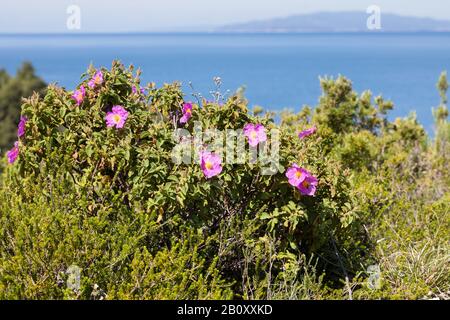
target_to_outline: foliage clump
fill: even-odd
[[[13,146],[13,144],[17,137],[17,124],[18,126],[21,111],[22,97],[27,97],[31,96],[33,92],[43,92],[46,86],[45,82],[36,75],[33,66],[29,63],[24,63],[18,71],[15,77],[13,77],[4,70],[0,68],[0,154],[4,155],[6,151]]]
[[[165,84],[161,89],[152,84],[141,86],[138,72],[114,62],[111,70],[90,68],[74,93],[53,85],[48,87],[44,96],[34,95],[22,105],[22,116],[26,117],[26,134],[20,138],[18,160],[7,167],[1,179],[0,202],[0,292],[1,298],[156,299],[317,299],[329,297],[372,297],[362,282],[365,278],[364,270],[369,264],[378,263],[385,274],[383,291],[376,291],[382,297],[387,297],[401,287],[388,267],[385,248],[378,244],[377,238],[388,222],[394,223],[396,215],[424,210],[424,220],[432,210],[440,222],[448,212],[448,172],[442,169],[448,156],[448,136],[438,134],[439,144],[429,142],[424,131],[413,116],[391,122],[386,117],[393,104],[366,92],[359,96],[352,90],[351,82],[344,78],[322,80],[323,94],[316,109],[305,108],[297,114],[283,113],[280,123],[274,122],[272,113],[249,112],[246,100],[238,93],[223,101],[188,103],[178,84]],[[238,130],[249,124],[260,124],[268,130],[278,129],[280,139],[279,162],[273,175],[263,175],[261,163],[224,164],[220,174],[206,178],[198,161],[188,164],[173,162],[173,151],[180,141],[174,132],[181,127],[194,134],[196,122],[204,129]],[[306,196],[290,184],[284,172],[295,163],[306,169],[319,179],[315,196]],[[433,274],[433,281],[416,281],[421,290],[445,286],[444,277]],[[79,269],[79,287],[67,286],[68,270],[74,266]],[[421,194],[411,200],[409,186],[424,186],[436,177],[435,189],[415,189]],[[297,132],[313,126],[318,130],[301,140]],[[447,120],[439,110],[439,128],[448,127]],[[437,250],[444,255],[446,247],[443,241]],[[417,241],[429,236],[418,234]],[[113,113],[121,108],[117,120]],[[271,148],[268,141],[261,148]],[[407,199],[413,203],[405,207]]]

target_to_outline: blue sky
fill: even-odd
[[[231,23],[322,11],[342,11],[347,10],[358,11],[365,11],[367,7],[374,4],[380,6],[383,12],[395,13],[404,15],[450,19],[450,1],[446,0],[295,0],[166,0],[162,1],[150,0],[41,0],[37,1],[23,0],[4,1],[0,6],[0,33],[29,32],[67,32],[66,23],[68,15],[66,11],[67,7],[72,4],[78,5],[81,10],[81,32],[174,31],[189,31],[203,29]]]

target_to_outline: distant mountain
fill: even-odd
[[[367,27],[367,20],[370,15],[364,12],[323,12],[312,14],[291,16],[282,18],[277,18],[269,20],[263,20],[223,26],[215,29],[214,32],[240,32],[244,33],[248,32],[263,33],[306,32],[443,32],[450,31],[450,20],[437,20],[429,18],[408,17],[385,13],[381,13],[381,30],[369,30]]]

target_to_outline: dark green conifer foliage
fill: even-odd
[[[44,81],[36,75],[33,66],[26,61],[17,72],[15,77],[10,76],[4,69],[0,70],[0,154],[4,154],[13,144],[17,137],[17,128],[20,118],[20,109],[22,102],[22,98],[31,96],[35,92],[42,92],[46,85]]]

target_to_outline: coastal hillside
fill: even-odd
[[[370,15],[363,11],[359,12],[325,12],[303,15],[296,15],[266,20],[258,20],[242,23],[222,26],[215,29],[216,32],[264,33],[312,32],[367,32],[372,31],[367,29],[367,20]],[[381,12],[381,31],[384,32],[450,32],[450,20],[439,20],[428,18],[424,18],[403,16]]]

